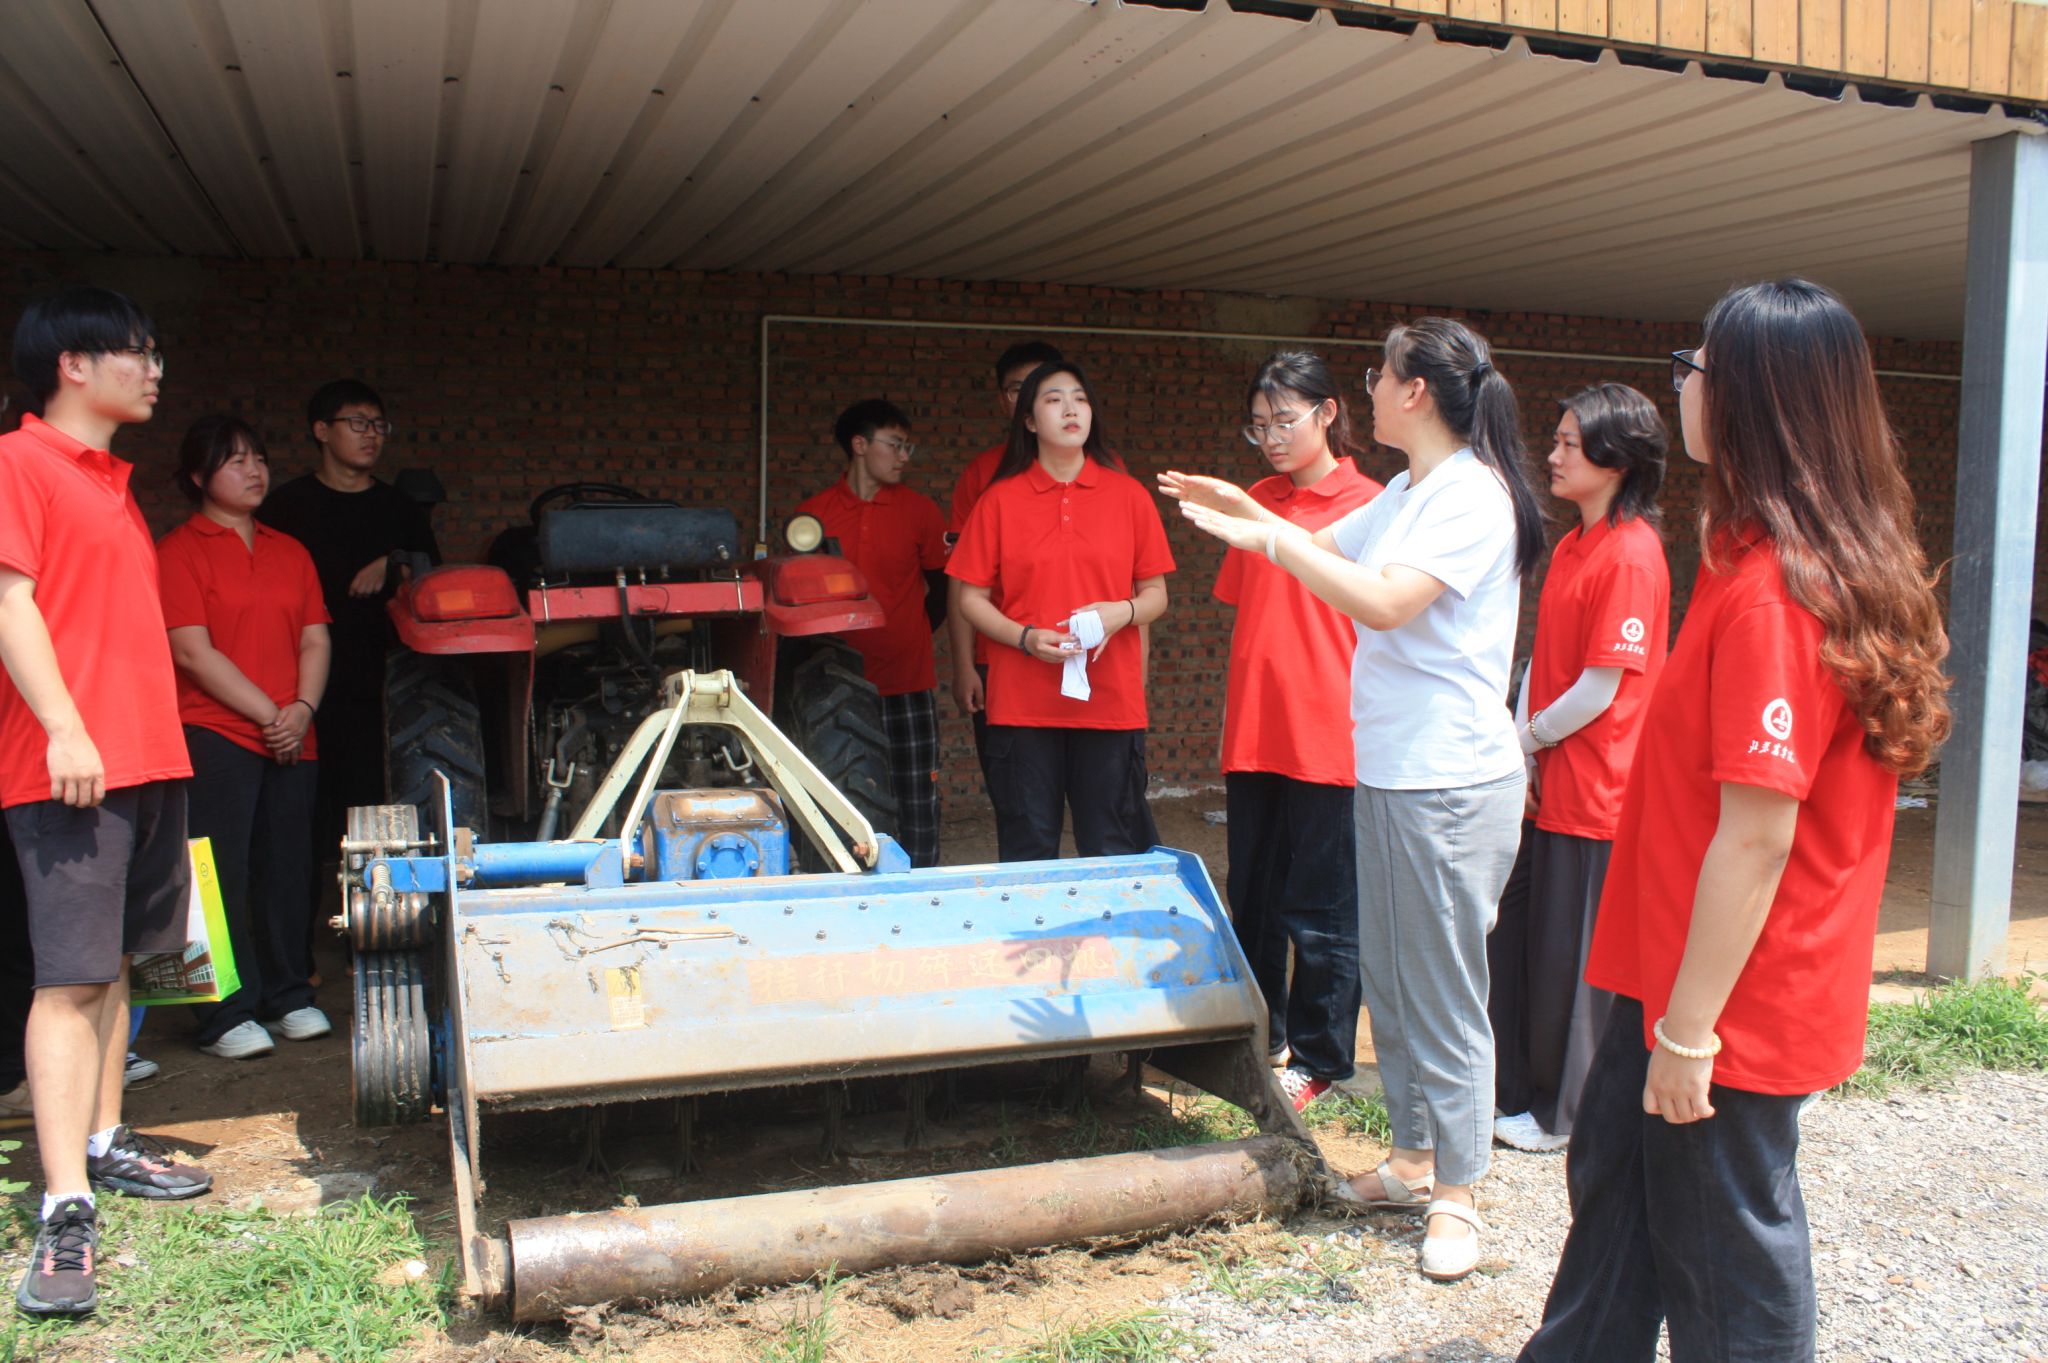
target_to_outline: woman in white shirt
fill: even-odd
[[[1375,441],[1403,451],[1408,464],[1375,500],[1311,536],[1220,480],[1168,472],[1160,485],[1196,526],[1235,547],[1259,551],[1358,625],[1352,675],[1362,980],[1395,1139],[1389,1159],[1348,1186],[1362,1204],[1426,1213],[1421,1272],[1435,1280],[1457,1281],[1477,1266],[1479,1229],[1472,1188],[1490,1160],[1494,1082],[1493,1038],[1487,1017],[1486,937],[1518,847],[1526,777],[1506,693],[1520,602],[1520,580],[1544,552],[1543,522],[1526,470],[1516,400],[1484,340],[1456,320],[1427,317],[1388,333],[1384,368],[1367,372]]]

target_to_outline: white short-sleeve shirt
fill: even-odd
[[[1459,451],[1412,487],[1404,469],[1377,498],[1332,525],[1339,552],[1365,567],[1379,569],[1396,564],[1423,571],[1447,588],[1409,623],[1386,632],[1359,625],[1351,676],[1357,782],[1384,789],[1437,789],[1483,784],[1523,769],[1507,693],[1520,601],[1514,510],[1510,495],[1498,475],[1467,448]]]

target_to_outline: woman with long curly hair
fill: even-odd
[[[1577,1117],[1568,1163],[1573,1222],[1540,1328],[1522,1351],[1523,1359],[1650,1360],[1667,1319],[1674,1358],[1813,1359],[1816,1310],[1808,1231],[1796,1168],[1800,1100],[1844,1080],[1862,1061],[1871,953],[1891,842],[1897,779],[1924,770],[1949,728],[1944,631],[1863,331],[1839,297],[1793,278],[1733,289],[1707,314],[1701,348],[1673,356],[1687,454],[1707,467],[1702,564],[1681,632],[1650,704],[1615,841],[1585,978],[1617,996]]]

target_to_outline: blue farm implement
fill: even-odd
[[[672,1296],[920,1261],[975,1261],[1008,1250],[1292,1209],[1326,1175],[1264,1059],[1264,1009],[1205,869],[1185,852],[911,871],[903,854],[753,704],[729,672],[673,672],[568,838],[491,844],[458,823],[445,779],[425,807],[392,804],[352,810],[345,856],[345,927],[357,947],[354,1067],[356,1115],[365,1125],[426,1121],[437,1106],[447,1115],[467,1290],[528,1320],[585,1303]],[[977,1065],[1124,1053],[1246,1110],[1262,1133],[1247,1140],[910,1179],[522,1220],[489,1234],[479,1213],[485,1121],[512,1112],[811,1085],[843,1094],[846,1080],[899,1075],[920,1103],[933,1075]],[[741,746],[761,786],[657,789],[679,733],[713,729]],[[823,871],[789,875],[796,838],[814,850]]]

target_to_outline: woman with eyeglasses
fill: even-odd
[[[1111,451],[1096,396],[1078,366],[1062,361],[1032,370],[1019,394],[1006,451],[950,557],[947,572],[961,583],[960,610],[991,644],[986,760],[1002,861],[1056,859],[1066,812],[1071,809],[1074,844],[1082,857],[1147,851],[1158,839],[1146,799],[1145,731],[1149,720],[1136,626],[1156,621],[1168,607],[1165,575],[1175,569],[1160,517],[1148,494]]]
[[[313,909],[313,817],[318,765],[313,721],[327,689],[330,656],[329,621],[313,560],[301,543],[255,519],[271,485],[266,448],[254,429],[233,416],[213,415],[196,421],[181,442],[175,484],[197,511],[157,544],[162,608],[177,673],[179,707],[194,774],[188,789],[190,834],[211,842],[241,988],[217,1004],[195,1006],[201,1049],[226,1059],[247,1059],[273,1050],[272,1031],[296,1041],[328,1035],[331,1023],[316,1005],[308,970]]]
[[[1654,403],[1633,388],[1606,382],[1565,397],[1547,464],[1550,493],[1574,509],[1574,523],[1553,550],[1539,601],[1531,661],[1518,695],[1518,737],[1531,769],[1530,820],[1488,944],[1491,988],[1488,1005],[1496,1042],[1496,1138],[1525,1151],[1553,1151],[1567,1146],[1588,1069],[1606,1020],[1610,996],[1583,983],[1583,969],[1623,792],[1640,735],[1643,712],[1667,654],[1670,579],[1656,520],[1668,435]]]
[[[1228,829],[1228,890],[1232,920],[1268,1008],[1268,1043],[1284,1089],[1300,1111],[1354,1073],[1360,995],[1352,801],[1354,784],[1348,678],[1355,635],[1347,619],[1257,552],[1229,548],[1217,576],[1213,595],[1235,611],[1221,742]],[[1346,402],[1324,359],[1309,351],[1281,351],[1262,363],[1248,387],[1245,438],[1274,472],[1246,490],[1256,504],[1312,534],[1370,501],[1382,487],[1355,467],[1357,450]]]
[[[1395,1139],[1389,1159],[1348,1186],[1359,1204],[1425,1213],[1420,1270],[1431,1279],[1454,1282],[1477,1267],[1481,1228],[1472,1189],[1490,1163],[1494,1078],[1485,940],[1518,847],[1526,778],[1506,694],[1523,576],[1545,547],[1542,518],[1525,469],[1516,398],[1483,339],[1454,319],[1426,318],[1392,329],[1384,344],[1385,368],[1367,371],[1375,440],[1404,452],[1408,464],[1374,500],[1312,534],[1220,480],[1169,472],[1159,482],[1195,525],[1235,548],[1255,551],[1356,623],[1350,687],[1356,781],[1354,810],[1362,983]]]
[[[1702,347],[1675,355],[1685,451],[1706,466],[1701,565],[1685,619],[1649,708],[1624,802],[1586,976],[1617,996],[1578,1114],[1568,1165],[1573,1221],[1541,1323],[1523,1359],[1651,1360],[1667,1322],[1673,1358],[1814,1359],[1816,1308],[1807,1223],[1796,1168],[1801,1100],[1848,1077],[1862,1061],[1871,955],[1890,848],[1898,777],[1924,770],[1950,727],[1942,618],[1912,521],[1912,500],[1860,326],[1839,297],[1802,279],[1735,288],[1706,315]]]

